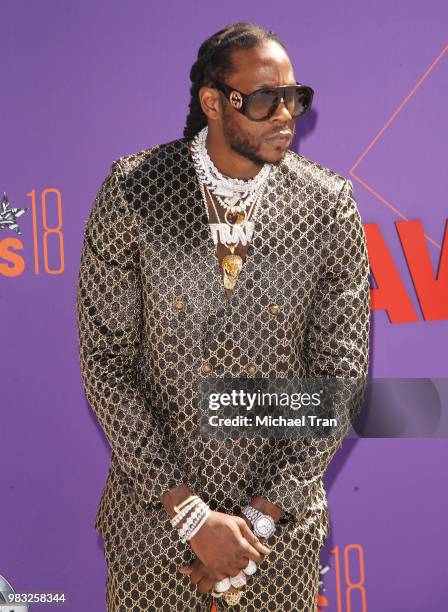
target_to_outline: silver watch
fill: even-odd
[[[242,513],[249,519],[252,524],[254,533],[257,537],[268,538],[272,536],[276,532],[275,522],[273,518],[269,515],[265,514],[260,511],[249,505],[242,509]]]

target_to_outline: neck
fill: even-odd
[[[206,147],[209,156],[216,168],[226,177],[247,180],[251,179],[257,175],[263,166],[263,164],[258,164],[230,149],[221,134],[217,135],[212,133],[209,127],[206,142]]]

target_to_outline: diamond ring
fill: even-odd
[[[229,576],[215,583],[215,587],[214,588],[217,592],[222,593],[226,591],[230,588],[231,584]]]
[[[236,576],[230,577],[230,584],[236,588],[239,588],[245,585],[247,581],[247,579],[245,575],[241,570]]]
[[[224,594],[224,598],[227,603],[227,604],[231,605],[236,604],[238,603],[243,594],[243,590],[240,590],[232,592],[227,592]]]
[[[253,575],[257,570],[257,564],[251,559],[250,559],[247,565],[242,571],[248,575]]]

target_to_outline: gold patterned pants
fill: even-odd
[[[292,611],[315,612],[319,577],[319,561],[320,549],[323,544],[322,529],[318,522],[310,522],[304,530],[292,522],[277,526],[279,531],[266,542],[272,549],[259,566],[256,573],[249,578],[239,602],[230,606],[222,597],[214,600],[217,611],[277,612]],[[177,569],[182,565],[188,565],[195,557],[193,551],[182,559],[171,560],[167,555],[150,556],[147,552],[143,554],[135,550],[121,550],[105,542],[105,557],[107,565],[106,595],[108,612],[134,612],[159,610],[168,612],[211,612],[212,595],[200,593],[189,577],[181,574]]]

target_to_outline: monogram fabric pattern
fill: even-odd
[[[290,150],[272,170],[261,202],[252,242],[229,302],[224,288],[200,188],[186,139],[178,139],[116,159],[99,189],[85,225],[77,291],[78,336],[81,372],[86,395],[111,447],[111,465],[94,524],[104,538],[109,571],[108,594],[110,610],[209,610],[211,595],[203,595],[175,569],[195,558],[189,544],[181,543],[158,498],[168,489],[185,482],[215,510],[235,514],[257,494],[287,510],[277,532],[268,542],[274,549],[244,589],[245,594],[233,610],[314,610],[318,576],[319,550],[329,533],[328,510],[322,475],[343,440],[339,438],[281,440],[261,437],[219,440],[203,438],[198,427],[197,382],[207,376],[249,378],[366,377],[368,368],[370,309],[369,266],[364,232],[350,180]],[[218,599],[218,609],[225,609],[225,601]]]

